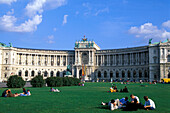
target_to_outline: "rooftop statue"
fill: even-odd
[[[84,38],[82,40],[83,42],[87,41],[87,37],[86,39],[84,34]]]
[[[10,44],[9,42],[10,46],[8,47],[13,47],[11,42]]]
[[[151,44],[152,39],[153,38],[149,39],[149,44]]]

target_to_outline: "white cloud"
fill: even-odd
[[[169,20],[165,22],[161,25],[168,28],[170,28],[170,20]]]
[[[13,32],[32,32],[37,30],[37,26],[42,22],[42,14],[44,10],[45,4],[46,6],[50,5],[48,6],[52,8],[56,8],[58,7],[66,4],[66,0],[33,0],[33,1],[27,4],[25,8],[26,14],[29,17],[28,20],[18,25],[17,22],[17,18],[15,16],[11,16],[14,14],[14,9],[10,10],[12,11],[7,12],[7,14],[2,16],[1,18],[0,16],[0,30],[4,31]],[[8,3],[7,2],[8,1],[9,4],[15,1],[16,3],[16,0],[10,0],[6,0],[6,2],[4,2],[4,0],[0,0],[0,3]],[[67,23],[67,16],[65,22]]]
[[[94,15],[96,16],[101,13],[107,12],[108,13],[109,12],[109,8],[103,8],[105,9],[98,10]]]
[[[32,2],[27,4],[26,9],[25,7],[26,13],[26,15],[30,17],[31,17],[37,14],[38,12],[38,14],[42,14],[44,10],[45,7],[49,8],[47,9],[52,9],[65,5],[67,3],[66,0],[35,0]]]
[[[63,25],[67,23],[67,19],[68,15],[64,15],[63,24]]]
[[[170,32],[169,32],[164,29],[158,29],[158,27],[153,25],[151,24],[153,23],[146,23],[144,24],[139,27],[132,27],[129,29],[129,33],[132,34],[133,34],[137,37],[152,38],[170,38]]]
[[[67,1],[65,0],[45,0],[47,1],[45,5],[46,8],[48,9],[52,9],[57,8],[66,4],[67,4]]]
[[[17,20],[18,19],[14,16],[8,15],[4,15],[4,16],[0,18],[0,30],[11,32],[31,32],[36,30],[37,29],[37,25],[39,25],[41,23],[42,19],[42,15],[37,15],[32,18],[33,19],[28,19],[28,21],[24,21],[26,22],[19,24],[21,25],[16,26],[15,24]]]
[[[26,9],[25,7],[26,11],[26,16],[27,14],[30,18],[31,17],[37,14],[37,13],[42,14],[43,10],[43,6],[46,2],[46,0],[35,0],[32,2],[27,4]]]
[[[53,34],[52,36],[51,34],[49,37],[48,35],[48,39],[47,43],[51,44],[54,43],[55,43],[54,38]]]
[[[0,4],[6,4],[11,5],[12,2],[17,2],[17,0],[0,0]]]

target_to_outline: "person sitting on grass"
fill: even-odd
[[[60,90],[52,88],[50,88],[50,92],[60,92]]]
[[[123,108],[123,111],[138,111],[136,110],[140,109],[140,107],[141,107],[139,103],[136,102],[138,102],[136,98],[133,100],[133,103],[129,103],[126,105],[127,106]]]
[[[113,85],[110,89],[111,94],[112,92],[116,92],[116,89],[115,91],[114,87]],[[108,92],[109,92],[109,91],[108,90]]]
[[[120,103],[119,99],[114,100],[113,98],[110,102],[109,100],[109,103],[104,103],[103,101],[101,105],[105,105],[103,106],[108,105],[110,110],[114,110],[119,108],[120,107]]]
[[[133,94],[130,95],[131,99],[131,103],[134,103],[134,99],[138,100],[137,101],[137,103],[141,103],[140,102],[138,97],[133,95]]]
[[[7,89],[3,91],[2,96],[3,97],[7,97],[8,91],[8,89]]]
[[[125,85],[125,89],[124,87],[123,92],[128,92],[128,89]]]
[[[148,96],[144,96],[145,103],[144,108],[146,110],[154,110],[156,108],[155,105],[154,101],[148,98]]]
[[[31,95],[30,90],[28,88],[27,93],[26,95],[29,96]]]
[[[115,85],[114,90],[116,90],[116,92],[118,92],[117,85],[116,87]]]

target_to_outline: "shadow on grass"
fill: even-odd
[[[108,106],[102,106],[98,107],[95,108],[99,109],[104,109],[109,110]]]

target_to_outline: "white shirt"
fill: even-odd
[[[116,104],[114,107],[114,103],[113,105],[110,101],[108,104],[108,105],[111,111],[112,110],[118,109],[118,106]]]
[[[131,97],[131,102],[135,100],[133,99],[137,99],[137,102],[140,103],[139,98],[137,96],[133,96],[136,98],[132,99]]]
[[[145,101],[145,105],[143,106],[149,106],[149,105],[155,109],[156,107],[155,108],[155,103],[150,99],[147,100],[149,101]]]

